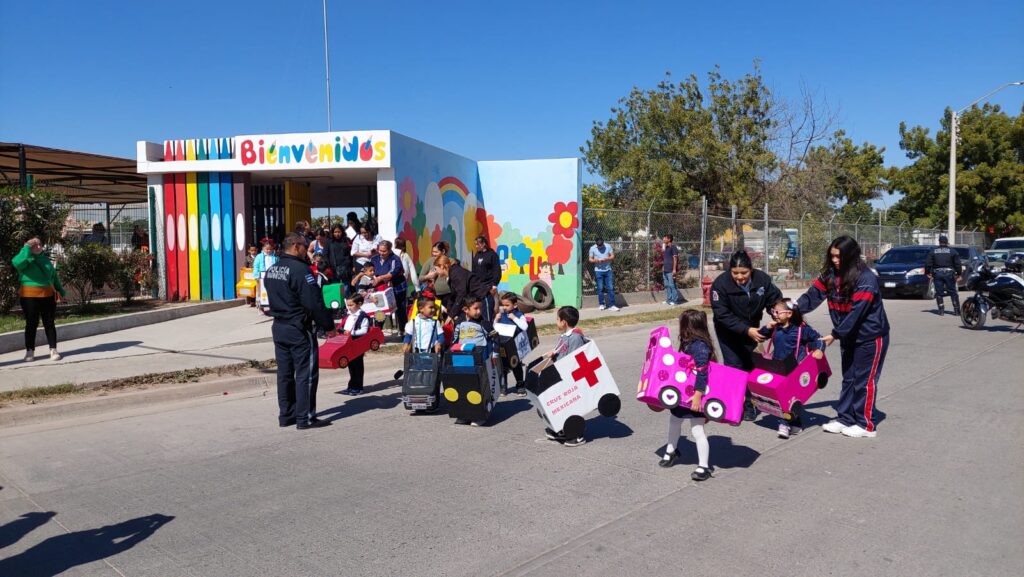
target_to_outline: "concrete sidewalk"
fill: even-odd
[[[58,343],[64,359],[53,363],[46,355],[47,347],[38,347],[36,361],[28,363],[23,362],[24,351],[0,354],[0,391],[71,383],[84,384],[151,374],[226,366],[252,361],[263,361],[275,358],[271,330],[272,319],[259,314],[249,307],[241,306],[145,326]],[[617,312],[601,311],[596,308],[581,309],[581,319],[592,319],[606,316],[634,314],[667,309],[663,303],[644,303],[626,307]],[[531,313],[538,326],[555,324],[554,310]],[[688,304],[700,304],[699,299]]]

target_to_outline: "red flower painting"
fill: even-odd
[[[574,201],[567,203],[559,201],[554,204],[553,212],[549,215],[548,219],[552,224],[552,230],[553,234],[561,236],[567,239],[573,238],[576,230],[579,226],[578,213],[578,204]]]

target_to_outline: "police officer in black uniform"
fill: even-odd
[[[939,238],[940,246],[932,250],[926,259],[925,266],[925,272],[932,281],[939,315],[944,315],[944,297],[947,293],[951,299],[954,315],[960,315],[960,306],[957,285],[957,279],[962,275],[962,267],[959,255],[955,249],[948,246],[948,237],[942,234]]]
[[[268,294],[270,315],[274,318],[272,330],[277,366],[277,382],[279,409],[279,426],[286,427],[294,424],[299,429],[324,427],[332,423],[316,419],[316,396],[319,376],[316,328],[336,334],[331,311],[325,307],[321,291],[306,261],[307,240],[301,233],[291,233],[284,240],[282,257],[266,271],[264,283]]]

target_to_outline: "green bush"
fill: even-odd
[[[61,232],[70,209],[61,194],[43,189],[26,189],[16,186],[0,186],[0,314],[8,313],[17,300],[18,276],[10,261],[30,238],[37,237],[47,246],[61,241]]]
[[[72,289],[74,294],[69,294],[73,302],[83,307],[87,306],[91,301],[93,293],[109,282],[115,279],[119,269],[124,268],[117,256],[109,246],[90,243],[85,245],[75,246],[70,246],[67,251],[64,263],[58,269],[58,273],[62,282],[66,288]]]
[[[117,265],[113,271],[112,282],[118,289],[124,302],[128,303],[141,291],[151,288],[151,267],[152,259],[149,253],[143,251],[123,250],[117,257]]]

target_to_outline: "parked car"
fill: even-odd
[[[982,263],[986,262],[986,256],[985,251],[973,246],[963,246],[957,245],[952,247],[956,249],[960,257],[963,268],[962,274],[958,283],[958,289],[962,290],[966,290],[967,275],[967,271],[974,270],[978,263]]]
[[[1006,237],[995,240],[989,249],[985,251],[988,263],[994,270],[999,270],[1003,268],[1004,264],[1010,253],[1024,252],[1024,237]]]
[[[926,275],[924,267],[927,256],[936,247],[933,245],[911,245],[894,247],[882,255],[871,268],[879,278],[880,290],[883,298],[890,298],[896,296],[916,296],[927,299],[934,298],[934,287]]]

